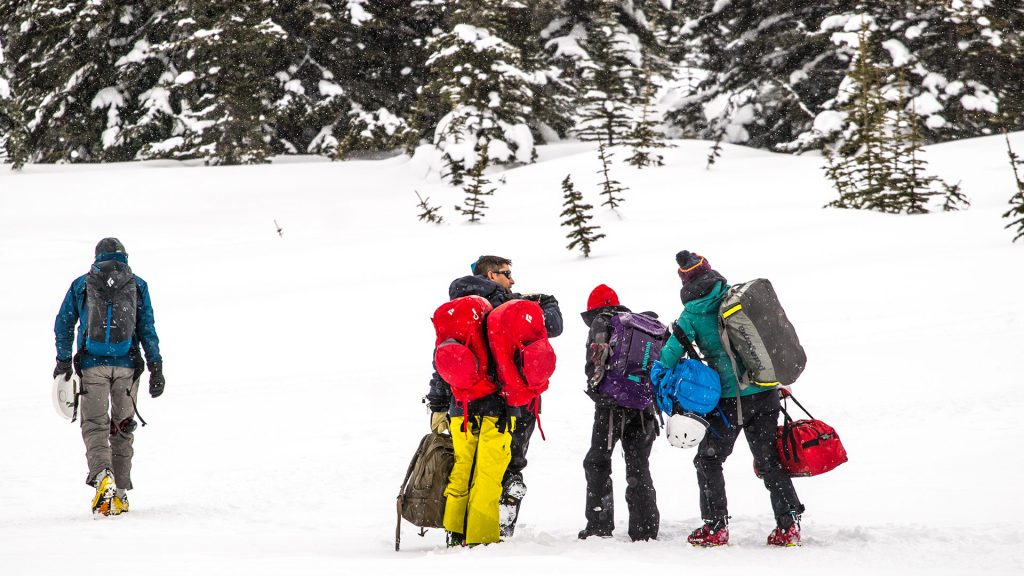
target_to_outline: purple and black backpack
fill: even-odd
[[[598,391],[612,398],[622,407],[640,410],[646,409],[654,400],[654,391],[650,377],[650,368],[654,361],[659,358],[661,349],[669,337],[666,326],[653,317],[641,314],[626,312],[618,312],[611,317],[611,337],[609,342],[610,350],[604,376],[599,385]]]

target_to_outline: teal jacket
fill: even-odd
[[[677,321],[678,324],[692,342],[696,343],[709,366],[719,374],[722,385],[722,397],[727,398],[736,397],[738,388],[736,372],[720,338],[718,323],[718,312],[720,304],[729,286],[719,281],[708,294],[687,302]],[[660,362],[668,369],[672,369],[680,360],[684,354],[683,346],[677,338],[673,335],[662,349],[660,355]],[[765,391],[765,388],[752,386],[741,392],[742,397]],[[736,361],[741,374],[746,370],[738,357]]]

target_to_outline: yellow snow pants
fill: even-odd
[[[447,499],[444,517],[444,526],[447,531],[464,534],[467,544],[498,542],[500,537],[499,524],[499,502],[502,491],[502,479],[510,459],[511,432],[515,418],[510,418],[510,423],[503,433],[497,430],[497,417],[471,417],[480,424],[478,431],[468,424],[466,432],[462,430],[464,416],[451,417],[451,429],[455,460],[445,495]]]

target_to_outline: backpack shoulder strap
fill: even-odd
[[[678,322],[672,321],[671,328],[672,333],[677,339],[683,347],[686,353],[688,358],[694,359],[703,362],[705,362],[704,358],[697,353],[685,332],[678,324]]]

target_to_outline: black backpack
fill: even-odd
[[[129,352],[135,332],[138,298],[138,290],[133,273],[127,264],[114,260],[94,263],[86,277],[85,304],[86,317],[85,350],[92,356],[126,356]]]
[[[411,461],[397,499],[397,514],[395,550],[399,551],[402,518],[421,528],[420,535],[424,535],[427,528],[443,528],[443,523],[446,500],[444,494],[454,462],[454,452],[452,439],[449,434],[438,434],[432,432],[423,437]]]

